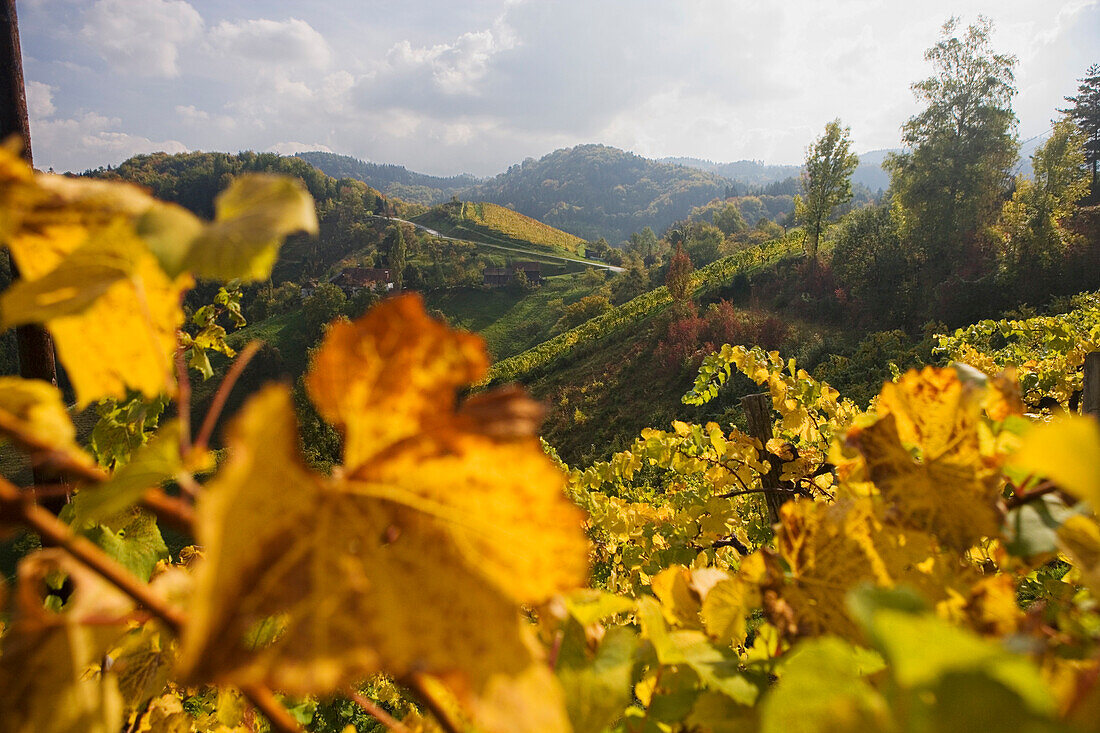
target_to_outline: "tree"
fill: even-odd
[[[677,307],[685,308],[691,302],[690,275],[693,269],[690,257],[684,250],[680,242],[677,241],[675,253],[670,261],[669,268],[666,278],[666,286]]]
[[[403,282],[403,274],[406,263],[406,245],[403,232],[400,226],[394,225],[389,228],[386,239],[387,249],[387,263],[391,271],[395,291],[401,291]]]
[[[1004,205],[999,229],[1002,239],[1003,253],[1007,266],[1019,274],[1035,266],[1049,266],[1064,250],[1072,235],[1061,226],[1061,220],[1071,213],[1075,204],[1088,193],[1090,173],[1084,168],[1085,158],[1083,150],[1085,136],[1069,118],[1055,124],[1052,137],[1032,155],[1033,175],[1031,179],[1019,175],[1013,199]]]
[[[840,120],[836,119],[826,125],[824,135],[809,147],[801,182],[804,197],[795,197],[795,213],[797,220],[806,226],[806,250],[816,260],[820,237],[835,208],[848,202],[852,197],[851,176],[858,164],[858,156],[850,152],[850,128],[840,126]]]
[[[943,25],[942,39],[924,55],[934,65],[934,75],[913,85],[915,94],[927,107],[904,124],[902,140],[908,151],[890,156],[886,164],[892,175],[892,188],[904,211],[905,233],[924,258],[926,284],[938,282],[966,252],[978,235],[996,222],[1017,156],[1016,119],[1011,107],[1016,57],[994,53],[990,44],[991,22],[980,16],[977,24],[969,26],[963,38],[957,36],[958,18],[953,18]]]
[[[1079,79],[1078,95],[1064,98],[1073,105],[1062,111],[1072,119],[1085,135],[1084,148],[1085,159],[1092,172],[1092,188],[1095,195],[1097,191],[1098,163],[1100,161],[1100,64],[1094,64],[1087,70],[1085,78]]]

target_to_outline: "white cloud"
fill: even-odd
[[[304,20],[292,18],[284,21],[277,21],[266,19],[254,19],[237,22],[225,21],[214,27],[209,34],[209,42],[216,56],[225,59],[239,58],[246,59],[259,65],[261,71],[266,67],[323,69],[329,66],[333,55],[330,47],[322,35]]]
[[[36,121],[49,117],[57,110],[52,99],[56,88],[48,84],[35,81],[28,81],[25,86],[29,116]]]
[[[178,140],[153,141],[149,138],[120,131],[121,120],[90,112],[74,118],[45,120],[38,123],[33,130],[32,143],[35,153],[36,166],[43,169],[53,168],[59,171],[79,171],[109,164],[117,164],[134,155],[155,152],[179,153],[187,151],[188,147]]]
[[[176,77],[180,75],[179,58],[180,48],[199,38],[205,23],[196,9],[183,0],[98,0],[84,15],[84,25],[80,34],[99,54],[119,70],[141,76]]]

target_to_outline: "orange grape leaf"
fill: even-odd
[[[519,602],[534,603],[584,582],[588,553],[581,513],[563,494],[564,478],[532,437],[511,438],[477,431],[474,417],[455,414],[453,388],[480,373],[471,368],[486,361],[480,342],[428,320],[416,298],[391,299],[360,321],[331,329],[307,382],[320,409],[345,429],[351,465],[328,479],[311,473],[297,454],[297,432],[288,390],[271,386],[254,397],[235,421],[229,437],[230,459],[209,485],[198,508],[198,534],[207,555],[197,570],[196,611],[184,635],[180,666],[193,680],[263,681],[290,692],[325,693],[380,669],[396,676],[424,672],[442,677],[470,704],[495,690],[503,676],[520,684],[533,660],[522,636]],[[266,623],[273,632],[256,634]]]
[[[94,675],[112,642],[124,633],[126,616],[134,607],[129,598],[59,549],[37,551],[20,562],[13,623],[4,635],[0,662],[0,731],[7,733],[114,733],[122,728],[123,704],[114,675]],[[44,591],[64,577],[71,593],[59,611],[46,609]]]
[[[351,473],[386,446],[415,435],[433,424],[453,418],[456,388],[476,382],[486,373],[488,363],[482,340],[478,336],[453,331],[426,314],[419,296],[407,295],[389,300],[354,322],[336,322],[330,327],[306,377],[306,388],[319,413],[344,435],[344,465]]]

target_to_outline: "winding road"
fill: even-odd
[[[434,237],[459,242],[468,242],[476,245],[494,248],[528,255],[546,259],[554,259],[569,262],[573,262],[618,273],[623,272],[624,268],[603,263],[553,254],[542,251],[535,251],[478,241],[453,237],[441,233],[422,224],[396,217],[387,217],[371,214],[372,218],[405,223],[421,230]]]

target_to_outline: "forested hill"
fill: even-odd
[[[467,174],[449,177],[438,177],[411,171],[400,165],[368,163],[350,156],[317,151],[300,153],[296,156],[335,178],[353,178],[364,182],[388,195],[413,203],[431,205],[444,202],[479,182],[474,176]]]
[[[659,162],[685,166],[710,172],[737,182],[753,186],[762,186],[791,177],[797,177],[801,169],[801,165],[770,165],[761,161],[749,160],[721,163],[690,157],[670,157],[660,159]]]
[[[614,243],[625,241],[631,234],[648,226],[659,233],[686,216],[693,208],[730,193],[734,186],[732,182],[715,174],[674,164],[662,163],[604,145],[583,145],[551,153],[538,160],[529,159],[463,194],[463,199],[488,201],[506,206],[555,227],[589,240],[603,236]]]
[[[660,159],[661,162],[682,165],[713,173],[731,180],[735,183],[761,187],[792,177],[798,178],[802,169],[801,165],[772,165],[757,161],[746,160],[724,163],[718,163],[708,160],[686,157]],[[887,155],[898,150],[883,149],[870,151],[859,155],[859,163],[851,178],[854,183],[864,185],[872,192],[886,189],[889,184],[889,177],[882,167]]]

